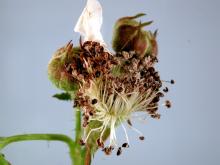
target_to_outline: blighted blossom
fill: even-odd
[[[91,79],[82,83],[81,87],[78,92],[75,99],[75,106],[81,107],[83,114],[83,125],[86,129],[90,122],[95,121],[102,124],[97,124],[99,127],[90,128],[86,134],[84,140],[85,144],[93,132],[99,132],[99,136],[97,140],[97,145],[100,146],[107,155],[111,153],[111,148],[119,147],[118,146],[115,129],[121,125],[124,130],[126,142],[121,147],[127,148],[129,145],[129,140],[125,126],[126,125],[139,134],[139,139],[144,141],[144,136],[138,129],[134,128],[131,121],[134,114],[148,115],[153,118],[158,119],[160,118],[160,114],[158,113],[159,101],[163,97],[165,92],[162,91],[163,83],[160,78],[158,71],[156,71],[153,65],[157,60],[156,58],[148,57],[142,57],[138,54],[134,52],[120,52],[113,56],[109,55],[106,56],[110,65],[106,65],[106,60],[105,56],[101,56],[102,61],[97,61],[98,65],[90,60],[84,60],[82,64],[83,64],[93,73]],[[105,139],[102,138],[108,128],[110,131],[110,139],[109,143],[105,148],[104,145]],[[90,44],[91,51],[94,51],[98,43],[94,42],[86,42],[83,46]],[[165,101],[164,105],[170,108],[171,104],[170,101]],[[88,51],[84,49],[83,54],[88,54]],[[96,58],[100,57],[97,53],[93,58]],[[118,71],[114,69],[118,67]],[[97,75],[97,71],[100,73]]]
[[[148,115],[153,118],[157,119],[161,118],[158,112],[159,102],[166,92],[167,87],[163,87],[163,82],[160,78],[158,71],[154,68],[154,64],[158,61],[157,57],[147,56],[142,57],[134,51],[126,52],[118,52],[114,55],[109,54],[98,42],[88,41],[81,44],[77,51],[70,51],[70,58],[66,57],[68,59],[63,64],[65,72],[71,78],[73,83],[78,82],[78,89],[76,92],[74,102],[74,106],[81,109],[83,116],[83,126],[85,129],[85,135],[80,144],[86,144],[93,135],[97,134],[96,144],[108,155],[112,152],[113,148],[119,147],[117,155],[121,152],[122,148],[128,148],[130,145],[129,138],[127,132],[127,127],[138,133],[140,140],[144,140],[144,134],[133,126],[132,116],[137,115],[146,116]],[[121,146],[118,144],[115,131],[118,126],[122,126],[125,134],[125,142]],[[167,100],[163,105],[170,109],[171,102]],[[109,144],[104,144],[106,140],[106,134],[109,130]],[[73,45],[70,42],[69,45]]]
[[[72,93],[74,103],[74,107],[78,107],[82,113],[82,126],[84,129],[84,134],[79,143],[88,147],[93,151],[99,148],[108,155],[116,148],[116,155],[121,155],[123,149],[127,148],[131,145],[129,140],[128,129],[135,131],[138,135],[138,140],[144,140],[145,138],[143,133],[135,127],[133,117],[136,116],[142,120],[148,116],[155,119],[160,119],[159,107],[162,106],[169,108],[171,107],[171,101],[164,99],[165,94],[169,91],[167,84],[174,84],[174,80],[168,81],[161,80],[160,74],[155,68],[155,64],[159,62],[158,57],[158,48],[156,39],[157,35],[157,31],[153,32],[144,30],[143,27],[150,25],[152,21],[142,23],[135,20],[135,19],[144,15],[142,13],[129,17],[124,17],[118,20],[115,25],[112,45],[116,53],[111,53],[107,50],[100,32],[102,21],[102,11],[101,6],[97,0],[88,0],[87,4],[74,30],[85,36],[83,41],[80,37],[79,47],[74,47],[71,41],[65,46],[59,49],[55,54],[49,64],[48,71],[50,79],[57,87]],[[123,144],[119,144],[117,139],[116,130],[118,127],[122,127],[125,136]],[[163,99],[163,103],[159,102]]]

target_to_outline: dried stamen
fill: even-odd
[[[97,139],[97,144],[100,148],[104,148],[104,143],[99,139]]]
[[[168,87],[166,87],[162,90],[165,92],[168,92],[169,91]]]
[[[121,155],[122,151],[122,148],[120,146],[117,151],[117,156]]]
[[[143,141],[145,138],[144,136],[140,136],[139,139]]]
[[[122,146],[124,148],[128,148],[129,147],[128,143],[123,143]]]
[[[82,147],[83,146],[85,145],[85,142],[81,139],[80,138],[79,143]]]
[[[171,108],[171,102],[168,100],[165,101],[165,105],[167,108]]]

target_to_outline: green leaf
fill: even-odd
[[[5,159],[4,155],[0,153],[0,165],[10,165],[10,163]]]
[[[53,95],[53,97],[58,99],[59,100],[68,101],[72,100],[71,94],[70,94],[66,92],[62,93],[61,93]]]

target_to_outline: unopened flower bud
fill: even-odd
[[[51,81],[57,88],[67,91],[73,91],[78,89],[78,84],[76,80],[72,77],[72,73],[71,68],[68,68],[67,64],[70,63],[72,58],[77,55],[77,52],[79,48],[73,47],[72,43],[70,41],[67,45],[57,50],[50,61],[48,67],[48,76]]]
[[[134,51],[140,55],[142,56],[149,55],[156,56],[157,52],[157,45],[154,34],[153,35],[150,31],[146,31],[142,28],[149,25],[153,22],[151,21],[143,23],[136,21],[135,19],[144,15],[146,15],[141,13],[134,16],[120,18],[116,23],[114,27],[113,41],[112,42],[113,48],[116,52],[127,51]]]

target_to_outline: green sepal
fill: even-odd
[[[87,141],[87,145],[88,145],[91,151],[91,153],[93,156],[98,149],[99,148],[97,144],[97,139],[99,139],[101,134],[101,131],[95,131],[91,133]],[[96,128],[100,127],[102,123],[98,121],[91,121],[87,127],[86,130],[86,134],[88,134],[90,130]],[[110,134],[110,128],[106,128],[106,129],[103,135],[102,140],[105,142],[109,136]]]
[[[48,67],[48,76],[50,80],[56,87],[65,91],[74,91],[78,90],[79,86],[79,82],[75,79],[72,77],[71,73],[68,73],[65,65],[71,63],[71,62],[75,57],[79,55],[80,49],[79,47],[73,47],[72,44],[68,43],[67,45],[57,50],[50,61]]]
[[[66,101],[71,101],[72,99],[72,98],[71,94],[67,92],[62,92],[64,93],[60,93],[53,95],[53,97],[59,100]]]

